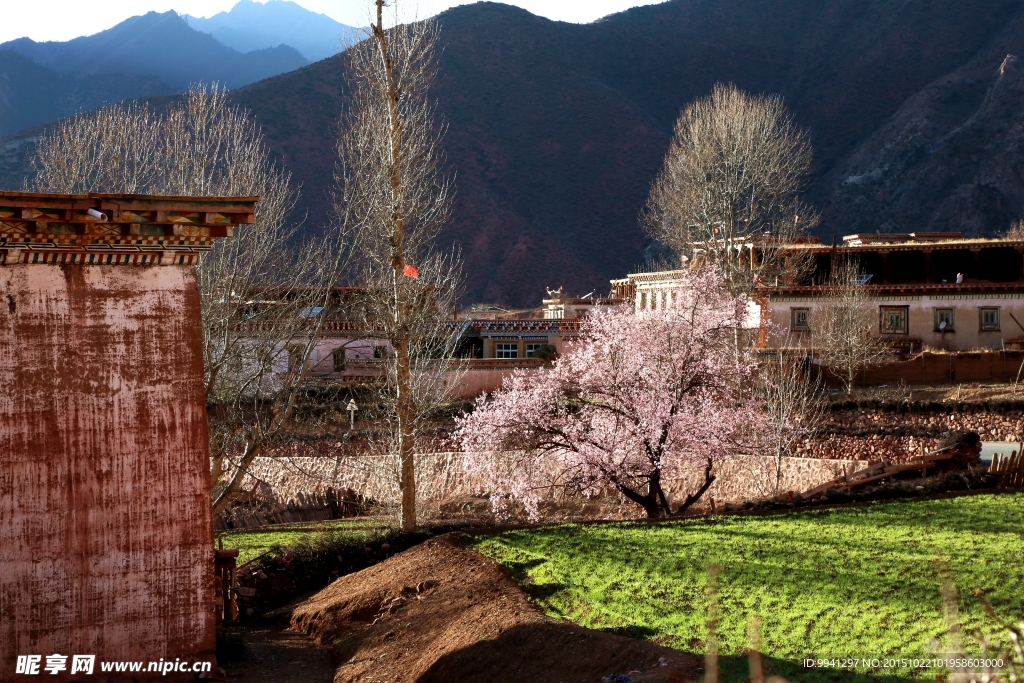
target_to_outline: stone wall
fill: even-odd
[[[1018,403],[964,403],[889,404],[841,406],[828,412],[819,437],[808,440],[798,446],[796,456],[832,459],[855,459],[873,461],[884,459],[894,463],[906,462],[922,453],[922,449],[935,449],[945,436],[955,431],[977,431],[984,441],[1020,442],[1024,436],[1024,408]]]
[[[773,496],[776,492],[776,461],[771,458],[752,456],[734,456],[718,463],[713,471],[716,479],[704,496],[703,505],[712,497],[716,502],[740,502]],[[843,474],[865,467],[868,463],[862,460],[783,457],[781,463],[778,493],[807,490]],[[674,505],[684,500],[687,494],[697,490],[704,480],[704,467],[697,462],[686,468],[686,476],[665,482],[665,490]]]
[[[259,491],[264,499],[275,504],[286,504],[303,493],[324,493],[329,486],[338,489],[351,488],[368,499],[380,501],[389,496],[397,500],[397,484],[379,480],[365,465],[364,459],[308,456],[295,457],[258,458],[251,469],[245,488]],[[425,453],[417,455],[418,489],[422,510],[435,510],[442,501],[454,498],[479,495],[484,492],[481,486],[464,475],[460,453]],[[717,463],[715,469],[716,481],[708,491],[717,501],[736,502],[773,495],[775,491],[775,463],[774,459],[751,456],[736,456]],[[792,457],[782,459],[779,492],[806,490],[848,471],[866,467],[867,460]],[[703,465],[697,462],[687,466],[683,477],[665,482],[666,490],[677,503],[701,485],[704,472]]]

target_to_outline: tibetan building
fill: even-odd
[[[103,661],[213,660],[215,644],[214,553],[199,293],[193,263],[219,237],[230,236],[235,225],[252,223],[256,198],[188,198],[99,194],[71,195],[0,192],[0,569],[0,680],[10,680],[17,659],[49,680],[98,680]],[[75,670],[74,655],[95,656],[93,678]],[[139,680],[194,680],[196,673],[145,674]],[[44,669],[51,654],[57,667],[52,673]]]
[[[748,325],[752,328],[773,328],[775,335],[760,334],[762,344],[812,347],[815,313],[821,306],[833,263],[845,258],[857,262],[863,274],[860,280],[877,312],[877,333],[895,346],[911,351],[925,346],[948,350],[994,349],[1021,344],[1024,337],[1024,239],[963,239],[959,233],[913,233],[909,234],[859,234],[846,236],[827,245],[810,236],[775,248],[778,259],[798,259],[806,265],[800,281],[773,279],[761,282],[751,298]],[[655,307],[680,286],[682,271],[633,274],[612,283],[615,296],[632,300],[637,311]],[[756,271],[761,263],[761,244],[754,242],[738,247],[738,258]]]

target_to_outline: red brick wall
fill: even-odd
[[[96,654],[98,660],[212,659],[214,646],[212,575],[212,536],[207,431],[203,394],[199,299],[193,269],[187,266],[94,266],[0,265],[0,640],[0,680],[14,680],[15,655],[25,654]],[[173,676],[135,676],[141,680],[175,680]],[[42,675],[48,680],[70,680],[67,671],[61,676]]]

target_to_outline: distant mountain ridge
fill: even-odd
[[[151,12],[141,16],[132,17],[105,31],[64,42],[37,42],[25,37],[0,44],[0,48],[17,51],[39,65],[60,73],[80,75],[111,74],[139,74],[158,78],[172,88],[181,90],[193,83],[217,81],[229,88],[236,88],[307,65],[309,61],[292,47],[280,46],[243,53],[226,46],[209,35],[193,29],[174,11],[161,13]]]
[[[820,232],[826,239],[851,232],[963,230],[971,234],[994,234],[1024,216],[1024,69],[1014,55],[1024,56],[1024,0],[933,0],[900,4],[878,0],[673,0],[616,14],[587,25],[552,22],[511,6],[487,2],[453,8],[439,15],[442,53],[435,95],[447,126],[445,148],[458,185],[454,215],[443,239],[460,245],[466,265],[467,299],[519,307],[536,305],[548,285],[581,295],[638,267],[652,243],[638,228],[637,217],[666,151],[673,123],[681,108],[721,80],[753,92],[782,94],[799,124],[810,128],[816,158],[807,196],[823,214]],[[338,116],[346,103],[345,56],[341,55],[236,90],[230,98],[251,111],[264,128],[268,147],[303,187],[299,214],[311,228],[328,222]],[[0,187],[19,187],[26,173],[26,136],[0,140]]]
[[[312,62],[330,57],[362,38],[362,30],[336,22],[326,15],[313,12],[287,0],[272,0],[262,3],[251,0],[241,0],[227,12],[221,12],[208,18],[194,17],[187,15],[181,16],[192,28],[211,35],[222,43],[244,53],[259,49],[283,45],[291,46]]]
[[[167,94],[176,91],[156,77],[130,74],[111,74],[81,75],[63,74],[39,65],[19,52],[0,48],[0,137],[40,123],[65,117],[80,111],[94,109],[105,104],[143,96]]]

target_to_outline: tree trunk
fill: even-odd
[[[409,346],[407,339],[397,343],[397,384],[398,400],[396,405],[399,433],[399,450],[401,466],[400,488],[402,495],[402,529],[408,532],[415,531],[417,525],[415,467],[415,443],[413,425],[415,411],[410,392],[410,369]]]
[[[616,487],[625,497],[639,505],[643,508],[648,518],[654,519],[670,513],[665,495],[660,485],[660,470],[656,469],[648,476],[648,491],[645,496],[616,482]]]
[[[417,523],[416,514],[415,472],[414,454],[415,450],[413,425],[415,408],[410,391],[411,364],[407,326],[408,322],[408,304],[405,283],[404,232],[402,158],[402,124],[398,111],[399,97],[394,77],[394,67],[389,50],[387,35],[383,26],[382,11],[385,4],[384,0],[376,0],[377,17],[373,32],[384,67],[388,90],[389,132],[391,144],[392,226],[391,246],[392,250],[391,264],[394,271],[395,297],[395,327],[400,333],[394,342],[397,359],[397,403],[396,408],[399,432],[399,453],[401,465],[400,487],[402,494],[402,529],[408,532],[414,531]]]
[[[689,494],[677,511],[677,514],[681,514],[698,501],[701,497],[710,487],[716,477],[712,475],[713,461],[709,458],[706,465],[705,472],[705,479],[701,486],[696,492]]]
[[[263,445],[258,445],[249,450],[243,457],[242,461],[233,474],[229,483],[215,498],[213,504],[213,516],[221,514],[240,492],[241,486],[245,476],[256,457],[263,451]]]

